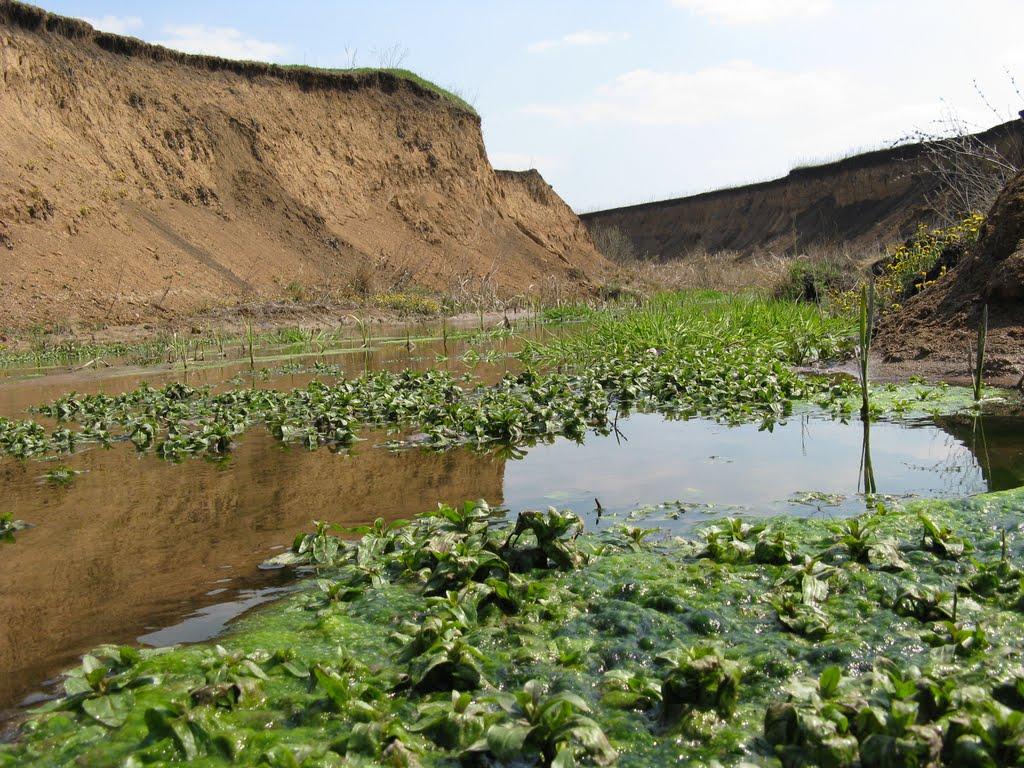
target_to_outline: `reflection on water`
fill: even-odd
[[[1019,434],[1024,427],[1021,419],[985,417],[989,437],[987,454],[976,455],[972,444],[934,424],[878,422],[871,424],[869,436],[860,421],[846,423],[815,417],[793,418],[764,432],[756,424],[730,427],[699,419],[671,423],[656,415],[636,414],[618,423],[622,436],[590,437],[583,446],[564,441],[531,449],[523,460],[507,464],[504,488],[506,500],[519,500],[521,506],[569,506],[582,513],[594,510],[596,496],[606,510],[621,512],[646,504],[669,500],[689,501],[695,509],[712,504],[735,513],[759,515],[787,513],[853,514],[864,510],[865,476],[879,495],[955,497],[1020,485],[1009,471],[994,475],[990,483],[987,467],[994,456],[1004,456],[1020,472],[1024,467]],[[681,526],[705,520],[705,516],[682,519]],[[1007,443],[991,438],[992,434],[1006,435]]]
[[[89,451],[73,458],[74,467],[85,471],[66,489],[43,485],[44,462],[0,462],[3,508],[34,525],[0,550],[0,616],[0,709],[95,645],[107,641],[129,641],[178,623],[197,608],[240,600],[245,591],[280,586],[287,573],[260,572],[255,567],[319,518],[352,525],[411,516],[440,501],[456,503],[467,498],[501,499],[503,461],[466,451],[389,453],[366,440],[350,455],[283,447],[262,430],[251,430],[226,466],[198,460],[179,465],[137,455],[129,446]],[[195,627],[215,624],[192,621],[175,632],[159,634],[160,643],[199,639]]]
[[[965,416],[953,416],[936,419],[939,426],[967,446],[976,457],[988,485],[993,490],[1019,487],[1024,484],[1024,426],[1019,419],[974,418]]]
[[[201,608],[178,623],[149,632],[138,637],[138,642],[155,647],[163,647],[183,643],[193,643],[202,641],[221,634],[232,619],[257,606],[271,601],[289,591],[288,587],[265,587],[258,589],[240,590],[235,599],[225,602],[221,602]],[[207,597],[227,593],[229,588],[224,587],[208,592]]]
[[[862,443],[860,469],[860,483],[859,488],[869,500],[878,493],[874,472],[870,441],[871,433],[871,421],[865,418],[862,422]]]

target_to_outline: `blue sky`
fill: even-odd
[[[576,210],[585,210],[686,194],[785,174],[794,164],[887,144],[916,130],[938,131],[952,112],[973,127],[987,127],[1024,109],[1006,71],[1024,81],[1024,0],[547,0],[420,0],[279,0],[217,1],[42,0],[49,10],[90,19],[97,27],[196,52],[323,66],[373,66],[394,61],[464,95],[481,113],[489,154],[497,168],[537,167]],[[990,110],[975,91],[975,80],[995,111]]]

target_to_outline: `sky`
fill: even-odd
[[[147,0],[34,0],[54,12],[86,18],[96,27],[191,52],[326,67],[401,65],[460,94],[480,112],[488,154],[496,168],[537,168],[577,212],[678,196],[785,175],[795,165],[832,159],[856,151],[890,145],[918,131],[939,133],[954,119],[978,130],[1014,117],[1023,107],[1024,84],[1024,0],[516,0],[238,0]]]

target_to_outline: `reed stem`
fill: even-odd
[[[860,307],[859,342],[859,372],[862,398],[861,417],[863,421],[868,421],[870,417],[868,371],[871,337],[874,321],[874,282],[870,281],[866,285],[862,286]]]
[[[986,303],[983,309],[982,316],[978,329],[975,367],[973,372],[974,394],[975,401],[980,401],[982,396],[983,384],[983,369],[988,326],[988,307]]]

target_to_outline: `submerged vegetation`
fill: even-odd
[[[274,766],[495,764],[640,766],[678,762],[787,766],[1017,765],[1024,755],[1024,670],[1019,638],[1024,626],[1019,520],[1024,494],[1008,491],[967,501],[878,508],[840,526],[819,520],[774,519],[757,525],[731,519],[708,525],[692,540],[653,538],[621,525],[593,534],[570,512],[523,512],[513,524],[482,503],[439,508],[406,524],[375,523],[356,543],[336,539],[326,525],[298,538],[283,562],[314,572],[293,595],[243,620],[220,644],[148,650],[105,646],[90,654],[64,682],[65,694],[29,716],[18,743],[0,747],[0,765],[138,765],[173,763]]]
[[[27,524],[19,520],[14,520],[13,513],[7,512],[5,513],[0,513],[0,543],[11,543],[15,541],[15,533],[27,527]]]
[[[640,307],[588,315],[587,331],[524,344],[515,372],[508,372],[495,383],[486,385],[469,373],[457,376],[445,371],[368,372],[349,379],[339,367],[317,362],[309,370],[315,380],[303,387],[286,391],[252,386],[220,391],[175,382],[158,389],[144,385],[121,395],[71,393],[34,409],[39,420],[0,418],[0,454],[21,458],[68,454],[87,446],[130,442],[137,450],[173,460],[192,455],[224,457],[247,429],[260,424],[283,443],[344,448],[356,441],[360,427],[380,427],[400,432],[392,446],[415,444],[436,448],[455,446],[524,445],[558,436],[580,441],[590,431],[605,435],[615,429],[616,417],[634,410],[661,413],[672,418],[708,417],[726,423],[759,422],[768,427],[798,406],[824,408],[842,419],[864,409],[867,391],[850,378],[799,372],[794,367],[844,358],[855,348],[850,322],[823,314],[812,306],[758,298],[701,292],[657,297]],[[872,388],[867,415],[950,412],[978,406],[958,388],[913,386]],[[460,359],[468,366],[496,359],[471,348]],[[307,370],[290,364],[281,370],[295,374]]]

